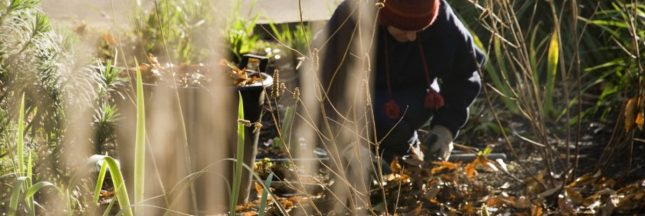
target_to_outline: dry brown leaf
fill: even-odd
[[[558,197],[558,206],[559,212],[557,212],[561,215],[573,215],[575,214],[575,210],[569,199],[561,194]]]
[[[493,196],[489,198],[485,201],[485,204],[486,206],[498,208],[504,205],[506,203],[499,197],[497,196]]]
[[[446,171],[453,171],[458,169],[460,165],[461,164],[444,161],[436,161],[438,162],[433,162],[435,166],[436,167],[432,168],[431,172],[433,175]]]
[[[281,199],[280,202],[281,206],[282,206],[286,209],[291,209],[294,205],[294,204],[291,200],[287,199]]]
[[[254,186],[256,191],[256,194],[262,194],[262,193],[264,189],[264,187],[260,184],[258,182],[254,182]]]
[[[478,155],[477,158],[465,166],[464,171],[466,175],[469,179],[473,179],[477,173],[476,169],[479,167],[485,170],[495,172],[499,170],[483,155]]]
[[[625,104],[624,119],[624,126],[626,131],[628,132],[632,130],[634,126],[636,117],[635,115],[636,113],[636,105],[637,99],[633,98],[629,98],[631,99],[628,99],[626,105]]]
[[[521,209],[527,209],[531,207],[531,203],[529,199],[525,196],[520,196],[516,201],[514,205],[512,205],[516,208]]]
[[[531,216],[542,216],[543,214],[543,208],[539,205],[533,204],[531,207]]]
[[[104,33],[102,38],[104,42],[110,46],[115,46],[117,42],[112,35],[107,32],[104,32]]]
[[[461,211],[466,215],[475,215],[477,214],[477,210],[470,202],[466,202],[462,208]]]
[[[565,188],[565,196],[571,200],[572,202],[573,200],[573,204],[578,205],[584,202],[584,199],[581,193],[577,191],[573,188]]]
[[[389,164],[391,172],[394,173],[400,174],[402,172],[402,168],[398,160],[399,159],[394,159],[396,160],[391,160],[393,161]]]
[[[540,170],[536,175],[525,180],[525,188],[526,194],[537,194],[542,193],[545,189],[544,180],[545,172],[544,170]]]
[[[572,188],[574,187],[587,185],[592,183],[596,181],[601,175],[602,174],[600,170],[599,170],[594,173],[588,173],[581,176],[576,179],[571,183],[568,186],[567,184],[567,188]]]

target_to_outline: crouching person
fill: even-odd
[[[468,118],[468,107],[479,93],[481,86],[478,69],[484,60],[484,54],[473,44],[473,38],[445,0],[400,0],[372,1],[346,0],[338,6],[323,32],[316,35],[314,45],[319,51],[319,79],[321,86],[317,90],[323,104],[319,126],[321,144],[327,147],[333,155],[337,155],[333,169],[336,176],[347,178],[335,181],[351,194],[349,209],[355,211],[369,204],[369,176],[375,173],[378,163],[385,167],[394,157],[407,155],[411,148],[423,147],[426,160],[448,160],[453,146],[453,141]],[[417,131],[430,120],[430,134],[426,140],[420,140]]]

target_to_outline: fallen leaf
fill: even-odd
[[[565,188],[565,196],[570,199],[573,203],[573,204],[578,205],[582,203],[583,203],[584,199],[581,193],[577,191],[573,188]]]
[[[391,160],[393,161],[389,164],[391,172],[394,173],[400,174],[402,172],[402,168],[399,162],[398,158],[394,160]]]
[[[633,98],[629,98],[631,99],[628,99],[626,105],[625,104],[624,119],[624,126],[626,131],[628,132],[632,130],[634,126],[635,121],[636,107],[636,103],[637,99]]]
[[[645,122],[645,115],[643,111],[642,111],[640,112],[639,112],[636,118],[635,123],[641,131],[643,130]]]
[[[459,168],[459,164],[446,161],[435,161],[437,162],[433,162],[435,166],[436,167],[432,168],[431,173],[434,175],[441,173],[445,171],[453,171],[458,169]]]
[[[492,196],[485,201],[485,205],[491,207],[497,208],[502,207],[505,203],[500,197],[496,196]]]
[[[567,184],[567,188],[571,188],[575,187],[582,186],[590,184],[594,182],[600,177],[602,173],[601,170],[599,170],[594,173],[588,173],[581,176],[576,179],[571,183],[568,186]]]
[[[560,194],[557,201],[559,212],[557,212],[561,215],[574,215],[575,211],[574,207],[573,206],[568,198],[562,194]]]
[[[113,46],[117,43],[113,36],[107,32],[104,32],[103,37],[102,37],[105,43],[109,45],[109,46]]]
[[[515,208],[522,209],[527,209],[531,207],[531,204],[529,199],[525,196],[520,196],[517,200],[514,206]]]
[[[550,196],[554,194],[562,189],[562,186],[560,185],[558,185],[550,189],[548,189],[539,194],[538,195],[537,197],[541,199],[541,198],[545,198]],[[562,197],[562,194],[561,195]]]
[[[543,214],[543,208],[539,205],[533,204],[531,207],[531,216],[542,216]]]
[[[466,215],[476,215],[477,213],[477,211],[475,207],[469,202],[465,202],[465,203],[462,208],[462,212]]]

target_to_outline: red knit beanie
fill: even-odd
[[[438,15],[440,0],[385,0],[384,7],[380,10],[378,20],[381,25],[388,26],[392,26],[404,30],[414,31],[423,29],[431,25],[436,19]]]

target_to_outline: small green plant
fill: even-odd
[[[242,1],[236,0],[234,4],[233,10],[232,14],[225,31],[228,42],[229,48],[231,52],[235,62],[239,62],[242,60],[243,54],[253,51],[256,47],[256,44],[259,40],[259,36],[253,33],[257,20],[259,16],[256,15],[249,19],[246,19],[241,16],[240,12],[242,4]],[[256,0],[252,0],[250,3],[252,9],[255,6]]]
[[[295,27],[291,27],[290,24],[281,24],[269,23],[271,30],[271,35],[282,45],[301,56],[308,55],[309,51],[309,46],[311,42],[312,32],[311,25],[303,23],[299,24],[298,23]]]
[[[33,169],[33,161],[32,150],[26,150],[24,141],[25,123],[25,97],[23,93],[20,104],[19,113],[19,118],[17,124],[16,142],[17,160],[17,170],[15,171],[16,179],[13,186],[13,190],[10,197],[9,207],[8,212],[10,216],[16,215],[19,211],[18,206],[23,200],[27,213],[30,215],[35,215],[36,213],[34,197],[37,192],[46,187],[52,187],[61,194],[61,190],[52,183],[47,181],[41,181],[34,184],[33,183],[34,176],[32,171]],[[28,152],[27,157],[23,154],[26,151]]]

